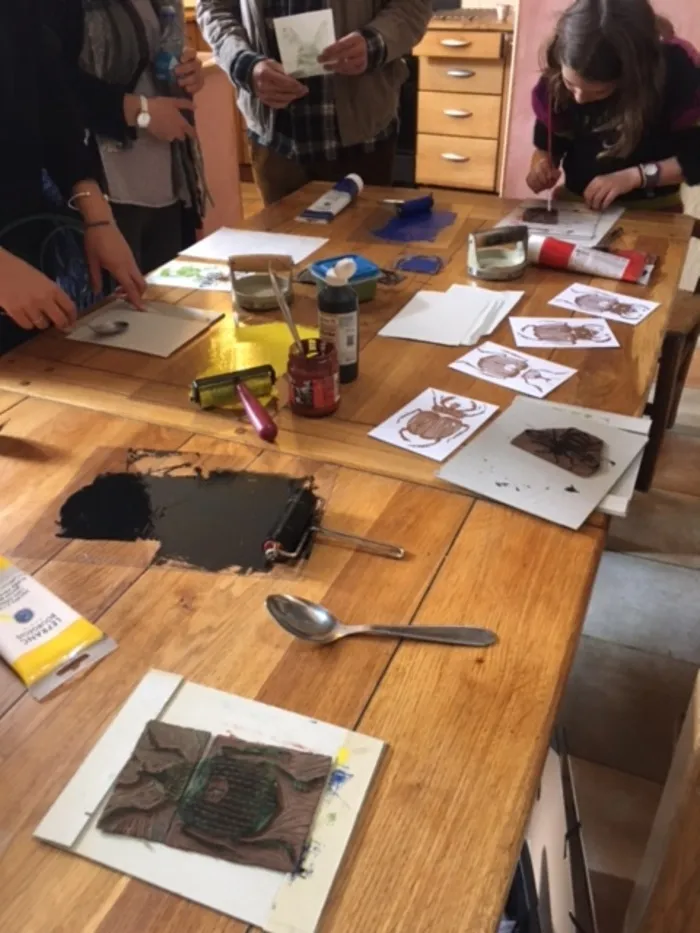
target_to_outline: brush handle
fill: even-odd
[[[274,441],[278,433],[278,427],[267,410],[250,391],[245,384],[239,383],[237,387],[238,396],[250,422],[261,439],[270,442]]]

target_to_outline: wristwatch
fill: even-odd
[[[149,127],[151,120],[151,116],[148,104],[148,100],[144,95],[140,95],[140,109],[136,118],[136,126],[141,129],[146,129]]]
[[[639,165],[639,169],[642,179],[642,187],[646,189],[651,189],[655,188],[659,185],[660,177],[660,167],[658,163],[647,163]]]

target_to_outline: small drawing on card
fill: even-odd
[[[294,78],[306,78],[327,74],[326,69],[318,60],[320,55],[335,42],[335,30],[332,10],[327,9],[276,18],[273,22],[282,64],[286,73]]]
[[[581,284],[571,286],[550,301],[550,305],[581,313],[602,317],[634,325],[638,324],[659,307],[659,303],[631,297]]]
[[[429,388],[369,433],[369,436],[419,454],[440,462],[446,458],[482,425],[497,412],[497,406]]]
[[[601,319],[531,318],[510,318],[510,323],[516,347],[567,348],[619,347],[619,343],[607,322]]]

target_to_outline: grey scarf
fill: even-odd
[[[141,19],[130,0],[82,0],[84,15],[84,37],[79,66],[86,72],[106,82],[130,87],[134,85],[149,62],[150,57],[147,40]],[[201,218],[204,212],[206,193],[200,148],[194,140],[172,143],[175,194],[187,207],[194,208]],[[167,1],[167,5],[173,5],[178,12],[181,28],[184,34],[184,13],[182,2]],[[150,0],[158,18],[167,0]],[[172,94],[172,88],[158,88],[163,97]],[[126,141],[122,145],[129,146],[132,142]]]

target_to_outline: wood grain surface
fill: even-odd
[[[29,698],[7,670],[0,668],[0,783],[3,817],[0,839],[0,927],[8,933],[116,933],[137,928],[141,933],[243,933],[245,926],[32,840],[32,831],[138,681],[152,667],[379,737],[390,746],[320,929],[337,933],[492,933],[501,913],[542,765],[556,708],[571,665],[604,539],[600,522],[576,533],[436,485],[431,463],[368,439],[367,431],[429,385],[505,405],[513,394],[447,369],[460,350],[379,339],[375,333],[417,289],[466,282],[464,242],[468,231],[493,225],[509,206],[492,197],[438,193],[438,206],[455,209],[459,220],[440,241],[419,251],[440,254],[448,265],[438,278],[410,276],[396,289],[381,288],[376,303],[362,306],[361,378],[344,392],[339,416],[317,422],[280,412],[278,444],[263,445],[235,415],[201,412],[187,402],[187,384],[211,364],[230,361],[236,345],[231,316],[168,361],[42,336],[2,361],[0,375],[0,496],[0,550],[117,640],[120,648],[85,677],[41,705]],[[408,559],[398,563],[319,543],[304,567],[243,576],[152,565],[153,542],[66,541],[55,537],[53,518],[63,495],[132,447],[172,452],[177,457],[236,468],[316,476],[326,501],[329,526],[408,546]],[[612,325],[623,345],[620,351],[550,351],[543,354],[581,369],[553,398],[630,413],[641,409],[691,229],[684,217],[626,218],[624,243],[658,251],[661,266],[646,295],[664,306],[637,328]],[[323,603],[347,623],[461,624],[491,627],[501,638],[497,647],[479,651],[357,639],[324,650],[293,641],[265,615],[264,598],[281,589]],[[360,250],[385,266],[410,248],[373,242],[368,230],[387,214],[378,201],[392,192],[373,191],[336,220],[322,256]],[[568,276],[531,269],[522,281],[527,294],[517,313],[542,315],[547,300],[572,281]],[[251,229],[310,232],[291,218],[324,188],[315,185],[249,222]],[[160,290],[159,299],[230,310],[230,296]],[[314,322],[315,292],[300,285],[293,311],[300,321]],[[511,345],[508,327],[495,338]]]
[[[364,813],[321,930],[440,930],[479,933],[494,925],[503,905],[558,701],[573,654],[604,535],[592,526],[578,534],[455,493],[243,444],[140,423],[43,400],[26,399],[11,407],[5,430],[15,438],[52,454],[50,461],[0,458],[0,549],[118,641],[119,650],[81,679],[42,705],[26,696],[7,669],[1,668],[0,769],[4,816],[2,838],[0,924],[9,933],[57,933],[73,929],[101,933],[138,927],[145,933],[174,929],[213,933],[243,933],[244,926],[34,841],[32,831],[136,683],[151,666],[174,671],[192,680],[380,736],[390,750]],[[212,574],[152,565],[143,544],[55,540],[50,519],[62,494],[111,461],[96,442],[112,444],[115,458],[128,446],[176,451],[174,458],[153,458],[153,470],[199,454],[204,462],[318,477],[331,527],[410,544],[410,557],[401,564],[319,543],[301,572],[278,567],[269,575]],[[263,598],[281,588],[324,603],[348,623],[368,622],[485,625],[499,632],[500,646],[484,652],[356,639],[325,650],[293,642],[265,616]],[[503,584],[502,567],[509,566],[508,585]]]

